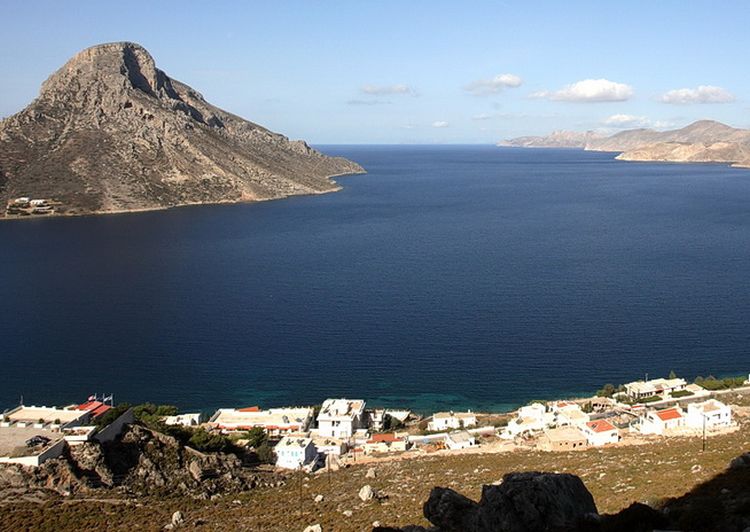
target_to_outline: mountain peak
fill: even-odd
[[[70,59],[43,84],[39,97],[22,111],[0,122],[0,200],[26,196],[53,199],[61,205],[56,212],[73,214],[159,208],[185,204],[257,200],[331,191],[338,188],[329,176],[363,172],[361,167],[345,159],[328,157],[308,147],[211,105],[195,90],[160,71],[148,50],[133,42],[115,42],[89,47]]]

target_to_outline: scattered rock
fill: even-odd
[[[184,519],[183,514],[179,511],[175,511],[172,516],[171,519],[171,523],[173,527],[177,527],[182,525],[183,523],[184,525]]]
[[[360,490],[358,494],[359,498],[363,501],[366,502],[371,500],[377,496],[377,491],[369,485],[364,485]]]
[[[691,467],[691,471],[693,474],[697,474],[698,473],[702,470],[702,466],[698,464],[696,464]]]
[[[314,497],[314,501],[315,503],[319,503],[323,501],[324,500],[324,496],[321,494],[319,494]]]
[[[322,532],[322,528],[320,524],[315,524],[306,527],[303,532]]]
[[[199,461],[198,460],[194,460],[189,463],[188,470],[195,481],[202,481],[204,473]]]
[[[344,516],[348,517],[352,517],[353,513],[351,510],[346,510],[342,512]]]
[[[365,478],[372,478],[372,479],[376,478],[376,470],[373,468],[369,468],[366,473]]]

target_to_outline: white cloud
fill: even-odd
[[[483,113],[481,114],[475,115],[471,117],[473,119],[471,120],[480,121],[487,120],[491,119],[494,115]]]
[[[662,95],[659,99],[662,103],[673,104],[700,104],[723,103],[729,103],[735,101],[734,95],[721,87],[706,85],[701,85],[694,89],[688,88],[677,89],[671,90]]]
[[[476,96],[496,94],[507,88],[518,88],[523,82],[522,78],[514,74],[504,73],[506,74],[499,74],[490,79],[480,80],[475,81],[464,87],[464,90],[471,93]]]
[[[614,114],[601,121],[602,125],[616,129],[645,128],[663,129],[667,128],[674,127],[675,123],[671,121],[657,120],[652,120],[646,117],[624,114]]]
[[[416,96],[416,91],[408,85],[402,84],[395,84],[393,85],[384,86],[372,85],[366,85],[360,88],[362,93],[369,95],[411,95]]]
[[[566,86],[559,90],[555,91],[537,91],[529,96],[533,98],[541,98],[556,101],[583,102],[604,102],[625,101],[631,98],[633,94],[633,88],[629,85],[612,81],[605,79],[585,79]]]
[[[613,114],[602,121],[603,125],[619,128],[633,128],[648,127],[651,125],[651,121],[647,117],[624,114]]]
[[[437,128],[445,128],[449,127],[449,123],[446,121],[436,121],[432,123],[432,127]]]

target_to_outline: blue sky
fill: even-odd
[[[750,2],[665,1],[469,2],[415,1],[184,2],[7,1],[0,8],[3,30],[0,34],[0,117],[13,114],[31,102],[45,78],[79,50],[98,43],[123,40],[139,42],[149,50],[162,70],[197,89],[212,103],[286,135],[316,143],[485,143],[520,135],[546,133],[554,129],[626,128],[635,126],[678,127],[700,118],[713,118],[740,127],[750,127],[750,79],[745,68],[750,47]]]

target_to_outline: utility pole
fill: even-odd
[[[703,430],[702,447],[702,451],[705,452],[706,450],[706,416],[704,411],[702,418],[703,416]]]

